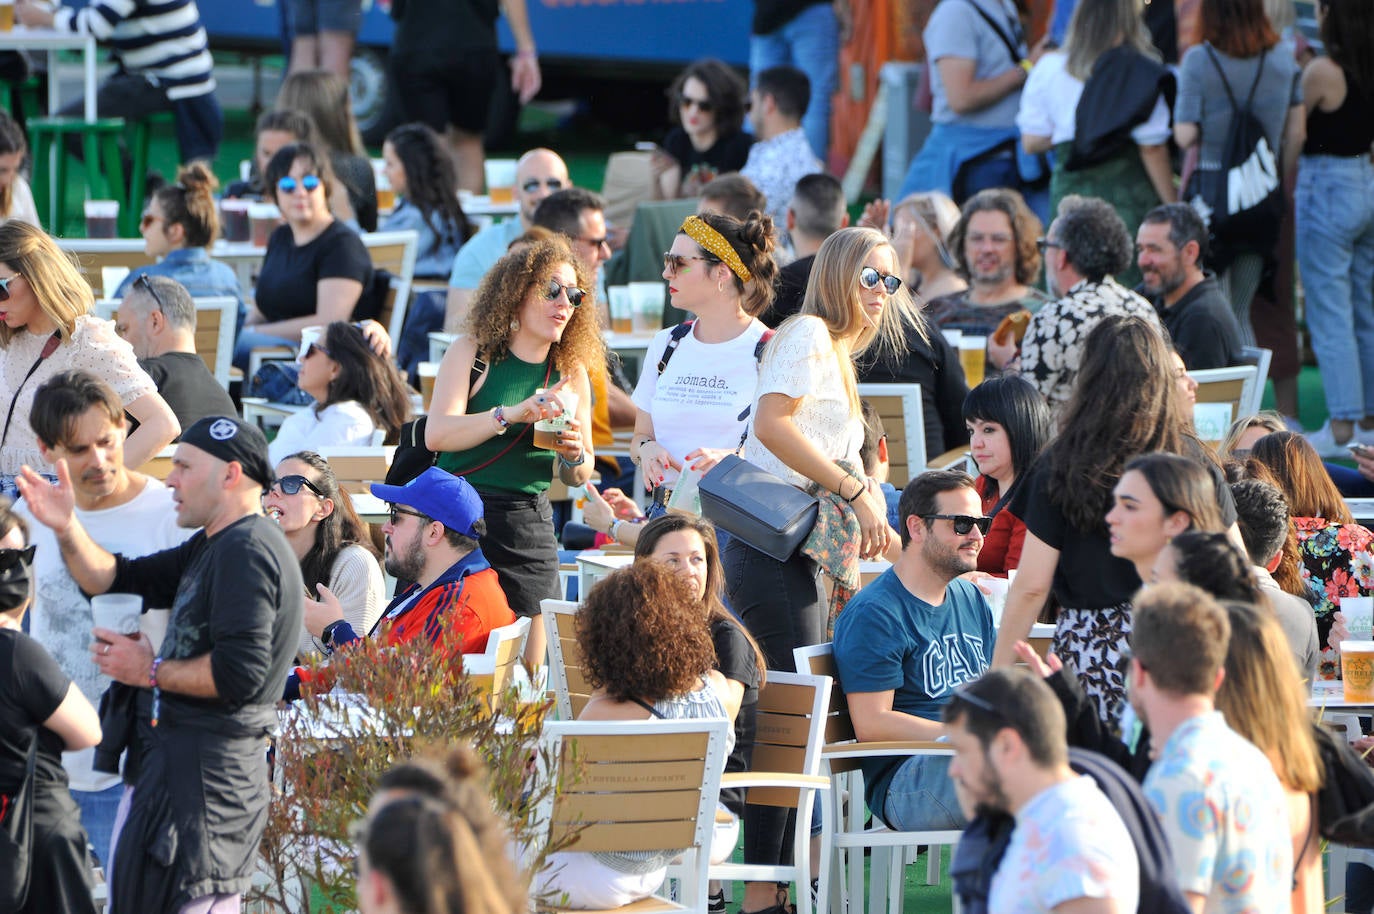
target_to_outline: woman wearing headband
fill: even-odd
[[[692,322],[660,331],[649,345],[633,398],[639,410],[630,449],[632,460],[642,466],[646,487],[656,492],[656,517],[684,467],[703,474],[725,454],[739,446],[756,385],[760,344],[767,329],[758,318],[771,304],[776,267],[771,255],[774,244],[773,220],[755,211],[745,222],[717,214],[687,217],[664,259],[663,277],[668,283],[671,304],[694,315]]]

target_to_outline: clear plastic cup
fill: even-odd
[[[85,200],[84,205],[87,237],[95,239],[112,239],[118,237],[118,220],[121,203],[117,200]]]
[[[1345,701],[1351,703],[1374,704],[1374,641],[1362,640],[1340,641],[1340,649],[1342,680]]]
[[[490,202],[494,204],[508,204],[514,201],[517,166],[517,161],[513,159],[487,159],[484,163],[485,178]]]

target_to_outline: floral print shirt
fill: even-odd
[[[1319,643],[1322,649],[1320,676],[1327,679],[1335,678],[1339,665],[1339,654],[1326,643],[1341,597],[1360,597],[1374,595],[1374,533],[1362,525],[1330,522],[1320,517],[1293,517],[1302,562],[1301,576],[1306,589],[1305,598],[1312,604],[1317,619]]]

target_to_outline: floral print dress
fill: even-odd
[[[1306,589],[1305,597],[1313,606],[1318,626],[1319,644],[1322,649],[1319,671],[1320,678],[1334,679],[1339,668],[1339,654],[1326,643],[1341,597],[1361,597],[1374,595],[1374,533],[1362,525],[1334,523],[1320,517],[1293,517],[1302,561],[1301,576]]]

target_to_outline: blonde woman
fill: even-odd
[[[55,470],[44,458],[28,418],[36,390],[56,373],[76,369],[89,372],[115,389],[126,411],[139,425],[125,442],[125,462],[132,468],[143,464],[174,439],[180,430],[175,414],[159,394],[153,381],[139,365],[131,346],[116,335],[113,323],[92,316],[94,294],[69,257],[44,231],[15,220],[0,226],[0,375],[0,411],[6,413],[0,439],[0,492],[15,496],[14,477],[24,464],[54,480]]]

